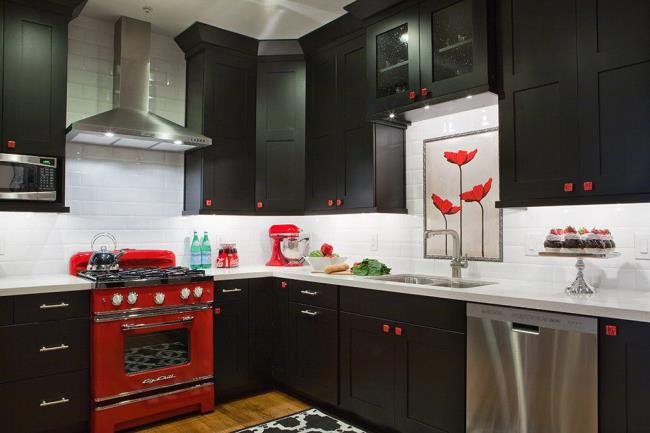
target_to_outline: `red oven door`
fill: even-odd
[[[207,306],[195,306],[194,310],[187,310],[157,315],[145,314],[110,320],[97,321],[93,323],[92,368],[93,396],[97,402],[128,395],[192,382],[198,379],[207,379],[213,377],[213,335],[211,307]]]

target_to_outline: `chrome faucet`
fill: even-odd
[[[440,230],[425,230],[425,238],[427,238],[439,235],[451,236],[453,241],[452,245],[453,249],[453,254],[450,265],[452,269],[452,278],[461,278],[461,270],[468,267],[468,261],[467,256],[461,258],[460,245],[460,238],[457,231],[450,229],[442,229]]]

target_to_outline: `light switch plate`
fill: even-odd
[[[634,233],[634,240],[635,258],[638,260],[650,260],[650,233]]]

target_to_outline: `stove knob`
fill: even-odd
[[[127,296],[127,302],[131,305],[135,304],[136,303],[138,298],[138,294],[135,292],[129,292]]]
[[[203,294],[203,288],[199,286],[196,286],[193,291],[194,295],[196,298],[200,298]]]
[[[159,305],[163,304],[165,299],[165,294],[161,292],[157,292],[154,296],[154,302]]]
[[[123,295],[119,293],[114,293],[112,296],[111,303],[112,301],[112,305],[117,307],[121,305],[123,301]]]
[[[191,293],[189,288],[182,288],[180,293],[181,299],[185,300],[189,299]]]

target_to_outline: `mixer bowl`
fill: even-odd
[[[288,260],[293,261],[300,261],[307,254],[309,246],[309,238],[291,238],[287,237],[282,239],[280,243],[280,247],[282,255]]]

